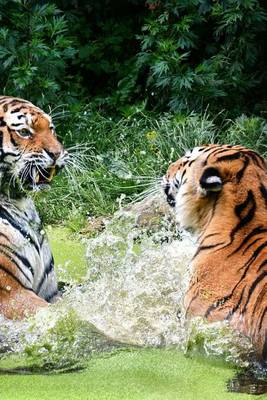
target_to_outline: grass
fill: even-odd
[[[150,116],[140,113],[118,120],[86,111],[66,116],[63,124],[58,126],[58,131],[67,148],[78,142],[78,147],[72,149],[73,161],[78,160],[79,166],[71,179],[62,174],[55,178],[52,189],[46,193],[37,194],[36,198],[39,210],[46,223],[62,222],[76,232],[81,227],[88,216],[96,216],[112,214],[119,206],[133,199],[140,192],[151,189],[165,172],[170,162],[175,160],[188,149],[201,144],[216,142],[220,143],[241,144],[259,151],[263,155],[267,155],[267,124],[263,119],[256,117],[250,117],[242,116],[234,121],[224,120],[222,114],[213,119],[206,113],[202,115],[197,114],[183,115],[166,114],[157,116]]]

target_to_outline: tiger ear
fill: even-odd
[[[202,190],[206,192],[219,192],[222,188],[223,183],[219,172],[217,168],[212,167],[208,167],[203,173],[200,179],[200,185]]]

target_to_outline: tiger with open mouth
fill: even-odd
[[[168,203],[175,208],[177,221],[180,226],[196,234],[198,247],[192,261],[192,276],[185,299],[185,305],[188,315],[202,316],[211,321],[227,320],[233,328],[249,337],[254,344],[263,360],[267,362],[267,173],[265,160],[256,152],[242,146],[220,145],[207,145],[194,148],[170,166],[163,180],[163,185]]]
[[[7,318],[22,318],[28,314],[33,313],[40,307],[45,307],[50,302],[54,302],[58,295],[57,283],[54,270],[53,258],[37,212],[32,200],[26,193],[30,190],[38,190],[50,184],[55,174],[67,164],[68,154],[56,137],[55,128],[49,115],[28,101],[18,98],[6,96],[0,96],[0,313]]]

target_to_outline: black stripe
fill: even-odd
[[[15,222],[11,215],[1,206],[0,207],[0,217],[5,220],[8,221],[11,226],[15,229],[20,232],[23,237],[29,240],[32,245],[33,243],[33,245],[39,254],[40,248],[39,250],[39,245],[35,242],[28,232]]]
[[[260,186],[260,191],[262,195],[263,199],[265,203],[266,208],[267,206],[267,191],[266,187],[262,184]]]
[[[267,265],[267,260],[264,260],[260,265],[257,270],[258,273],[262,268],[263,267],[266,265]]]
[[[256,202],[252,190],[249,190],[248,193],[246,200],[242,203],[236,206],[234,210],[236,215],[239,219],[240,220],[238,224],[236,226],[231,232],[230,236],[232,241],[237,232],[249,223],[253,218],[255,214],[256,208]],[[245,217],[242,217],[242,213],[249,205],[250,207]]]
[[[237,283],[229,294],[223,297],[211,305],[207,310],[205,314],[206,319],[208,317],[210,313],[220,306],[224,304],[225,304],[226,301],[230,300],[234,293],[236,289],[243,280],[245,277],[250,267],[251,263],[253,263],[257,257],[260,253],[260,252],[267,244],[267,242],[265,242],[257,249],[246,263],[241,269],[245,268],[245,269],[241,277]]]
[[[265,164],[263,159],[260,155],[253,151],[249,150],[248,152],[247,150],[247,154],[249,154],[249,155],[252,159],[254,163],[255,164],[260,168],[265,170]]]
[[[202,151],[202,153],[206,153],[206,152],[218,149],[218,146],[215,145],[214,147],[209,147],[209,145],[206,149],[205,147],[205,150]]]
[[[0,257],[1,255],[5,257],[14,264],[17,268],[22,274],[25,278],[25,279],[29,281],[30,284],[32,284],[32,283],[31,279],[27,276],[21,267],[17,262],[12,255],[9,254],[9,252],[5,251],[6,250],[2,248],[0,251]]]
[[[6,126],[6,122],[4,121],[4,117],[0,117],[0,127],[5,127]]]
[[[3,236],[5,240],[10,241],[9,237],[3,233],[1,232],[0,231],[0,236]]]
[[[225,304],[232,296],[235,289],[237,285],[236,285],[232,292],[229,295],[225,296],[214,303],[210,306],[208,308],[205,313],[205,318],[209,318],[207,317],[217,308]]]
[[[12,123],[11,126],[16,127],[23,125],[25,124],[23,123]]]
[[[0,105],[8,105],[9,104],[8,100],[10,100],[7,96],[6,98],[1,100],[0,103]]]
[[[251,314],[251,321],[255,320],[255,313],[258,308],[258,304],[262,302],[262,300],[266,295],[266,288],[267,287],[263,286],[260,291],[258,295],[257,296],[256,300],[254,304],[252,313]]]
[[[242,313],[245,313],[247,306],[253,293],[257,286],[267,275],[267,271],[264,271],[255,279],[249,290],[246,302],[242,310]]]
[[[203,166],[206,166],[210,157],[212,156],[216,156],[218,154],[225,153],[223,152],[229,151],[229,149],[214,147],[216,148],[210,149],[208,149],[212,151],[208,154],[206,159],[204,163],[203,162]]]
[[[262,240],[263,239],[265,238],[261,237],[258,237],[260,238],[256,238],[253,242],[248,245],[247,246],[243,251],[242,254],[244,255],[249,249],[250,248],[258,242]]]
[[[16,107],[13,111],[12,109],[10,113],[13,114],[11,113],[16,113],[20,112],[21,109],[25,107],[25,105],[21,106],[17,108]]]
[[[21,99],[14,98],[9,104],[9,105],[13,106],[17,104],[24,104],[29,103],[29,101]]]
[[[8,157],[6,156],[18,157],[21,155],[17,152],[7,151],[9,152],[5,152],[2,154],[3,158]]]
[[[10,135],[10,141],[15,148],[19,147],[17,145],[17,144],[12,135]]]
[[[258,331],[261,331],[262,327],[263,320],[265,315],[267,311],[267,307],[265,306],[264,310],[259,321],[258,327]]]
[[[245,156],[245,160],[244,161],[243,166],[236,174],[237,181],[239,184],[245,172],[248,165],[249,165],[249,161],[248,157]]]
[[[186,169],[185,169],[182,174],[181,177],[180,181],[182,185],[182,181],[184,176],[186,172]]]
[[[34,277],[34,272],[33,268],[27,259],[23,256],[18,253],[11,247],[7,245],[3,244],[0,243],[0,248],[1,248],[8,251],[12,254],[14,254],[17,259],[23,263],[26,267],[32,274]],[[1,255],[1,251],[0,249],[0,253]]]
[[[38,284],[36,291],[36,292],[38,295],[40,291],[45,279],[54,268],[54,260],[52,256],[50,261],[46,267],[45,269],[42,277]]]
[[[238,247],[228,255],[226,256],[229,257],[237,253],[253,236],[266,232],[267,232],[267,228],[261,227],[263,226],[259,226],[254,229],[246,236],[244,238]]]
[[[225,243],[223,242],[219,242],[219,243],[203,246],[199,246],[199,247],[196,252],[194,256],[193,255],[193,260],[201,251],[205,250],[212,249]]]
[[[178,183],[176,176],[174,179],[174,183],[173,181],[175,188],[177,188],[178,190],[179,186],[179,181]]]
[[[239,298],[239,299],[236,304],[233,308],[234,309],[230,310],[228,314],[225,319],[228,319],[232,317],[233,315],[237,310],[240,306],[243,299],[244,294],[246,287],[244,287],[241,292],[241,294]]]
[[[2,265],[0,265],[0,270],[1,270],[11,277],[12,279],[16,281],[19,285],[28,290],[33,291],[32,289],[24,285],[14,274],[5,267]]]
[[[267,241],[266,241],[260,245],[253,253],[249,260],[245,265],[246,266],[247,264],[252,262],[255,261],[255,260],[261,252],[261,251],[265,249],[267,245]],[[241,269],[244,268],[243,266]]]
[[[229,161],[239,159],[241,158],[242,154],[241,152],[236,152],[236,153],[223,156],[217,158],[217,162]],[[229,151],[228,149],[227,151]]]

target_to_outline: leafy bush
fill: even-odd
[[[267,10],[258,0],[228,0],[224,1],[190,0],[181,1],[169,0],[162,2],[152,0],[148,2],[152,13],[143,27],[143,33],[139,37],[141,44],[141,50],[138,55],[138,65],[140,69],[149,68],[147,79],[147,89],[151,104],[159,109],[166,108],[167,104],[170,109],[176,111],[189,109],[198,110],[205,108],[209,104],[211,110],[220,110],[225,107],[233,115],[237,115],[243,112],[248,107],[255,110],[255,93],[258,102],[263,100],[259,98],[261,91],[261,86],[266,80],[266,65],[263,61],[266,50],[266,32]]]
[[[42,3],[20,0],[0,0],[0,19],[1,23],[0,34],[0,84],[2,88],[2,94],[18,96],[29,99],[41,106],[52,104],[56,103],[56,99],[60,98],[60,91],[68,89],[68,85],[71,81],[71,77],[66,75],[67,64],[74,56],[76,52],[69,37],[66,19],[53,3]],[[72,96],[75,96],[75,86],[72,82]]]
[[[62,1],[58,0],[57,3],[69,22],[70,33],[73,38],[77,52],[75,59],[72,64],[72,70],[76,72],[88,98],[99,108],[114,112],[114,108],[123,108],[124,104],[133,104],[136,100],[141,87],[137,81],[138,73],[135,61],[135,56],[139,49],[139,45],[135,34],[140,33],[144,15],[147,10],[144,0],[117,0],[113,2],[105,0],[96,1],[92,0],[76,2],[76,8],[72,1]]]
[[[232,118],[246,112],[262,113],[266,106],[266,82],[267,4],[259,0],[227,0],[221,1],[199,0],[126,0],[108,1],[56,0],[37,2],[30,0],[0,0],[0,68],[2,93],[25,97],[42,106],[52,106],[64,103],[82,105],[91,102],[97,108],[113,114],[127,116],[136,110],[183,111],[203,111],[209,104],[209,112],[216,113],[224,107]]]

